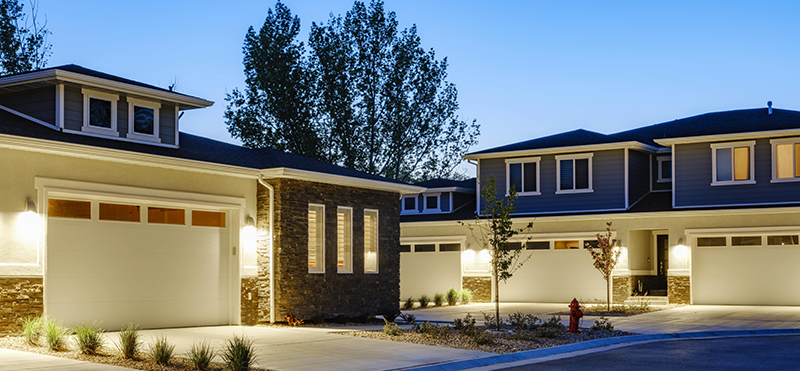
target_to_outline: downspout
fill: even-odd
[[[264,181],[262,174],[258,174],[258,182],[269,190],[270,193],[269,198],[269,245],[270,271],[269,275],[270,281],[270,299],[269,303],[270,313],[270,323],[275,323],[275,276],[274,271],[275,267],[274,260],[274,223],[273,225],[274,217],[274,187]]]

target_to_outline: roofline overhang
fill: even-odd
[[[256,179],[261,175],[273,178],[289,178],[356,187],[389,191],[401,193],[419,193],[425,190],[423,187],[352,177],[281,167],[282,168],[258,169],[157,155],[78,144],[4,134],[0,134],[0,148],[4,148],[29,151],[48,154],[65,155],[73,157],[163,168],[172,170],[191,171],[217,175]]]
[[[641,150],[654,153],[658,151],[658,147],[651,146],[637,141],[627,141],[625,142],[620,142],[574,146],[558,147],[554,147],[534,149],[486,153],[461,155],[465,159],[482,159],[501,158],[525,156],[567,153],[597,151],[602,150],[625,149],[632,149]]]
[[[800,128],[796,129],[788,129],[765,131],[735,133],[697,136],[670,138],[654,139],[655,142],[661,145],[668,146],[675,144],[684,144],[706,142],[726,141],[772,137],[800,135]]]
[[[203,108],[211,106],[215,102],[178,93],[159,90],[82,74],[73,72],[56,69],[38,71],[5,77],[0,77],[0,87],[22,85],[34,82],[45,81],[67,82],[79,84],[84,86],[104,89],[132,94],[153,99],[160,99],[178,103],[182,109],[186,109]]]
[[[475,193],[475,189],[471,189],[460,187],[455,186],[453,187],[437,187],[425,188],[423,187],[425,193],[432,192],[450,192],[467,193],[471,194]]]

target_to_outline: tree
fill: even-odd
[[[302,43],[296,41],[299,30],[299,19],[291,16],[287,7],[278,1],[274,15],[271,9],[259,35],[269,35],[254,39],[255,31],[250,29],[244,45],[247,90],[243,94],[236,90],[227,97],[226,121],[230,132],[250,147],[270,146],[366,172],[404,181],[413,181],[453,176],[463,153],[476,143],[480,128],[475,120],[470,123],[458,118],[457,88],[447,81],[447,59],[437,60],[433,50],[424,51],[415,26],[399,31],[395,12],[385,12],[382,1],[373,1],[368,6],[357,0],[344,17],[331,15],[327,23],[312,23],[308,44],[310,49],[307,56]],[[303,147],[281,146],[282,135],[305,135]],[[263,81],[278,84],[275,89]]]
[[[533,222],[528,223],[524,228],[514,228],[511,214],[516,211],[515,202],[517,198],[517,193],[513,186],[509,191],[507,197],[498,199],[495,177],[491,176],[481,186],[481,198],[484,203],[483,215],[485,219],[478,216],[474,222],[468,224],[461,222],[460,223],[467,226],[473,236],[484,249],[488,250],[491,258],[492,275],[495,294],[496,324],[498,330],[500,330],[499,293],[499,284],[501,280],[505,283],[531,256],[524,257],[524,245],[517,248],[508,243],[509,239],[521,233],[526,233],[533,228]]]
[[[611,311],[611,275],[617,264],[621,253],[620,249],[616,248],[617,240],[612,237],[611,229],[612,223],[608,222],[605,234],[597,233],[597,248],[588,243],[586,245],[594,261],[593,265],[603,276],[607,283],[607,301],[608,311]]]
[[[0,0],[0,62],[1,74],[15,74],[40,69],[46,66],[47,60],[51,53],[51,44],[46,40],[50,32],[46,27],[46,22],[40,25],[37,20],[38,2],[30,1],[31,10],[29,15],[24,12],[24,5],[15,0]]]

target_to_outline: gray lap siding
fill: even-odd
[[[650,182],[648,178],[650,171],[650,155],[647,153],[630,150],[629,153],[629,160],[628,164],[629,168],[629,205],[631,205],[647,194],[650,189]]]
[[[23,91],[0,95],[0,104],[7,107],[53,125],[55,125],[55,87],[46,87],[25,91]]]

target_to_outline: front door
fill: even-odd
[[[667,285],[667,275],[669,254],[668,249],[668,235],[657,235],[656,238],[657,251],[656,270],[657,274],[655,287],[653,291],[659,291],[663,292],[663,295],[666,295]],[[653,292],[654,296],[657,293]]]

